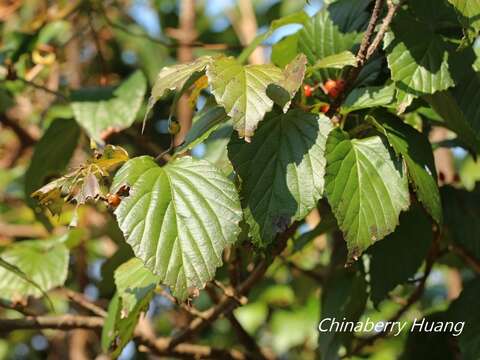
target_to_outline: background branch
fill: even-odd
[[[68,330],[79,329],[102,330],[104,323],[103,317],[72,315],[63,315],[61,316],[30,316],[19,319],[0,319],[0,332],[8,332],[21,329],[27,329],[38,330],[45,329]],[[172,356],[184,359],[200,359],[205,358],[242,360],[247,358],[239,351],[231,349],[220,349],[207,346],[184,343],[178,345],[174,350],[168,349],[170,338],[160,338],[156,339],[145,333],[137,330],[134,336],[140,344],[146,347],[153,353],[160,356]]]
[[[250,273],[248,277],[235,288],[235,296],[230,296],[223,294],[216,305],[204,312],[204,318],[197,318],[192,321],[188,327],[173,338],[170,343],[169,348],[173,348],[180,343],[183,342],[199,333],[203,329],[207,327],[219,317],[232,311],[239,304],[237,299],[247,294],[254,285],[262,279],[270,264],[273,262],[274,258],[282,252],[286,246],[288,239],[295,233],[299,223],[295,223],[283,233],[278,236],[275,242],[276,246],[271,251],[271,256],[263,258]]]

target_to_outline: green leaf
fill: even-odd
[[[296,33],[291,35],[287,36],[273,45],[272,48],[271,60],[273,64],[283,68],[284,67],[293,60],[298,53],[298,34]]]
[[[248,138],[252,136],[258,124],[263,118],[266,113],[272,109],[273,101],[267,96],[266,91],[268,85],[277,83],[283,79],[283,70],[273,65],[241,65],[236,59],[229,57],[219,59],[210,65],[207,70],[207,75],[209,79],[212,91],[218,104],[223,106],[233,122],[234,127],[242,138],[244,137]]]
[[[25,174],[25,194],[28,199],[32,192],[44,185],[46,180],[50,177],[55,176],[62,172],[68,164],[75,149],[80,135],[80,130],[77,124],[73,120],[65,119],[55,119],[52,123],[37,144],[28,168]]]
[[[374,304],[378,305],[394,287],[405,282],[416,273],[417,269],[420,267],[428,252],[432,239],[432,224],[425,212],[418,206],[413,206],[409,211],[401,214],[399,227],[382,241],[375,244],[368,251],[371,256],[370,265],[371,298]]]
[[[445,220],[445,224],[452,241],[462,246],[476,258],[480,258],[480,238],[478,235],[480,232],[480,223],[478,220],[480,217],[480,192],[478,188],[471,192],[462,189],[458,189],[448,186],[441,187],[441,195]]]
[[[131,187],[129,196],[124,198],[115,212],[119,225],[127,241],[132,247],[136,256],[143,260],[146,267],[159,277],[161,282],[171,287],[174,295],[180,299],[186,299],[191,290],[204,287],[205,282],[213,278],[216,268],[222,264],[222,252],[225,247],[234,243],[240,231],[239,225],[242,215],[238,198],[234,185],[217,169],[207,161],[183,157],[160,168],[151,157],[143,156],[128,161],[116,174],[111,192],[126,184]]]
[[[442,223],[442,210],[440,196],[438,187],[436,170],[431,145],[427,137],[410,126],[406,124],[400,119],[386,113],[375,118],[380,123],[379,130],[383,131],[396,153],[402,155],[406,163],[409,178],[411,182],[419,200],[423,205],[427,211],[438,224]]]
[[[78,204],[83,204],[90,199],[94,200],[100,195],[105,195],[103,186],[106,177],[128,159],[128,154],[122,147],[111,145],[107,145],[101,154],[97,153],[95,157],[89,160],[76,169],[65,175],[48,183],[41,188],[34,192],[31,196],[38,201],[39,205],[43,206],[49,209],[53,215],[60,214],[64,204],[73,200]]]
[[[260,44],[271,36],[275,30],[286,25],[293,24],[305,24],[309,19],[308,15],[304,11],[300,11],[292,14],[287,15],[281,18],[274,20],[270,25],[269,29],[264,33],[257,36],[241,53],[238,58],[238,62],[242,63],[246,61],[250,55]]]
[[[296,239],[295,238],[294,242],[293,252],[299,251],[305,247],[308,243],[319,236],[338,229],[337,222],[333,214],[329,210],[327,206],[326,206],[318,210],[322,213],[321,219],[318,225],[312,230],[302,234]]]
[[[414,1],[409,3],[409,9],[420,21],[429,25],[431,29],[438,31],[450,28],[458,28],[458,19],[454,8],[449,4],[447,0],[424,0],[420,1]]]
[[[338,0],[329,5],[327,9],[330,17],[335,25],[344,33],[353,32],[359,32],[364,31],[370,17],[368,9],[371,4],[371,0]]]
[[[396,158],[392,154],[379,136],[374,136],[362,139],[349,139],[348,134],[339,129],[330,132],[327,142],[326,156],[327,162],[325,184],[326,195],[346,240],[350,258],[355,258],[365,249],[375,242],[383,238],[394,230],[397,225],[400,212],[408,208],[410,201],[408,186],[408,180],[401,162]]]
[[[48,298],[48,296],[41,287],[41,286],[34,281],[28,276],[19,268],[17,266],[10,263],[1,258],[0,259],[0,268],[0,273],[4,270],[14,274],[40,291],[42,295]],[[10,300],[12,302],[16,300],[14,295]]]
[[[118,267],[115,271],[114,277],[117,290],[108,308],[108,313],[102,333],[102,348],[104,352],[110,352],[111,357],[116,358],[128,342],[132,339],[134,331],[140,317],[141,313],[147,311],[150,303],[155,293],[155,289],[160,279],[147,269],[141,260],[137,258],[132,258]]]
[[[389,32],[385,38],[384,46],[387,53],[387,57],[388,65],[391,71],[391,75],[398,88],[404,91],[417,96],[427,94],[432,94],[438,91],[444,90],[454,85],[448,63],[449,59],[449,55],[447,45],[440,35],[436,34],[428,25],[419,21],[408,15],[405,11],[401,10],[396,16],[392,25],[392,32]]]
[[[204,146],[204,152],[198,157],[210,162],[219,169],[228,177],[230,177],[233,171],[232,165],[228,157],[227,147],[234,129],[229,122],[223,124],[216,130],[203,142]]]
[[[102,332],[102,349],[106,352],[110,352],[111,357],[116,358],[125,346],[132,338],[141,313],[146,311],[154,295],[154,291],[160,278],[146,268],[141,260],[137,258],[132,258],[118,267],[114,274],[117,291],[109,306],[108,313],[104,328]]]
[[[441,360],[455,360],[459,358],[458,350],[452,345],[453,341],[454,341],[448,332],[426,331],[419,329],[418,324],[425,320],[425,324],[424,328],[429,324],[436,324],[440,323],[445,324],[448,320],[447,313],[443,311],[444,312],[435,312],[430,314],[423,319],[418,317],[416,329],[411,328],[404,346],[403,353],[399,359],[404,360],[430,359]]]
[[[471,118],[467,118],[464,112],[461,108],[455,97],[451,91],[444,91],[423,97],[442,118],[450,129],[456,132],[459,139],[463,141],[466,145],[475,152],[480,150],[479,130],[475,131],[472,126],[475,125],[480,130],[480,122],[476,122],[476,117]],[[467,112],[474,107],[463,102],[462,105]],[[470,97],[465,99],[471,101],[472,101],[472,97]],[[476,91],[471,88],[470,92]],[[478,91],[478,95],[480,95],[480,91]]]
[[[219,126],[229,120],[223,108],[219,106],[213,106],[202,110],[193,117],[193,125],[186,135],[184,142],[176,151],[175,154],[181,154],[206,140],[212,133],[219,128]]]
[[[279,84],[270,84],[267,88],[266,92],[269,97],[286,112],[290,105],[290,101],[295,95],[302,84],[305,76],[307,59],[304,54],[299,54],[283,69],[284,78],[277,83]]]
[[[343,33],[335,23],[331,19],[327,10],[322,10],[306,24],[298,33],[298,51],[304,53],[307,57],[309,64],[313,66],[320,60],[343,52],[352,50],[353,46],[357,43],[359,38],[357,32]],[[319,69],[314,72],[323,81],[329,79],[335,79],[340,77],[341,73],[341,69]]]
[[[113,348],[113,344],[117,333],[115,329],[116,324],[120,311],[120,298],[116,292],[109,304],[107,316],[105,320],[104,325],[102,329],[101,340],[101,345],[103,353],[108,353]]]
[[[36,297],[44,296],[45,292],[55,287],[63,285],[66,279],[67,275],[69,256],[69,252],[66,246],[61,242],[51,239],[49,240],[32,240],[17,242],[9,246],[0,254],[2,259],[2,265],[9,264],[19,269],[19,271],[13,271],[6,266],[0,267],[0,298],[10,301],[23,297],[31,296]]]
[[[350,92],[342,105],[341,111],[347,113],[353,111],[364,109],[390,105],[394,101],[395,86],[393,84],[385,86],[376,86],[356,88]]]
[[[135,120],[144,98],[146,90],[146,78],[140,71],[136,71],[128,79],[123,82],[115,89],[108,88],[86,89],[77,91],[71,95],[73,100],[71,104],[76,121],[86,130],[89,136],[99,142],[103,142],[102,136],[105,132],[110,130],[119,131],[124,129],[130,127]]]
[[[38,201],[34,199],[30,196],[33,192],[45,184],[48,179],[61,173],[68,164],[78,143],[80,136],[80,128],[73,119],[54,119],[35,147],[35,149],[28,168],[25,174],[24,189],[26,202],[35,212],[36,217],[47,226],[51,226],[46,216],[42,212]],[[63,201],[59,201],[56,206],[52,203],[53,212],[57,212],[55,208],[63,205]]]
[[[477,35],[480,30],[480,16],[479,18],[480,10],[480,0],[448,0],[455,8],[459,14],[461,23],[471,32],[473,36]]]
[[[475,188],[476,183],[480,181],[480,162],[477,156],[476,160],[471,156],[467,156],[461,163],[459,171],[460,179],[461,177],[461,182],[464,186],[466,190],[471,191]],[[440,145],[448,145],[446,146],[452,145],[451,148],[455,147],[460,145],[456,139],[452,139],[446,144],[444,142]]]
[[[141,260],[137,258],[132,258],[117,268],[114,274],[114,278],[118,293],[121,299],[122,309],[122,316],[125,317],[129,315],[135,308],[139,302],[145,302],[145,306],[141,306],[143,309],[148,304],[160,279],[149,270],[145,266]]]
[[[197,59],[192,62],[183,64],[178,64],[162,68],[153,87],[151,96],[149,102],[149,109],[156,102],[166,94],[168,90],[179,92],[194,74],[203,72],[206,68],[214,59],[208,55]]]
[[[343,52],[325,57],[317,61],[312,67],[312,69],[331,68],[337,69],[341,69],[346,66],[356,66],[356,57],[352,52],[348,51],[343,51]]]
[[[470,47],[462,51],[459,51],[453,54],[451,60],[451,66],[457,86],[451,89],[423,97],[431,106],[443,119],[448,127],[457,133],[458,137],[467,145],[472,152],[478,152],[480,148],[480,114],[476,105],[480,98],[480,73],[474,71],[472,65],[477,57]]]
[[[328,360],[332,360],[339,359],[338,351],[342,345],[347,347],[353,336],[353,332],[344,332],[328,331],[332,319],[356,322],[364,311],[367,299],[367,285],[362,271],[354,271],[358,266],[352,268],[336,270],[329,278],[323,289],[321,303],[320,331],[318,341],[318,347],[321,355],[321,359]]]
[[[466,283],[464,288],[460,295],[450,306],[447,313],[448,315],[448,320],[456,322],[464,322],[464,327],[462,332],[458,336],[458,342],[461,352],[461,359],[466,360],[474,360],[479,358],[480,354],[480,313],[478,305],[478,295],[480,292],[480,279],[477,278]]]
[[[292,110],[285,114],[269,113],[255,134],[251,143],[245,143],[234,134],[228,147],[229,157],[237,173],[241,179],[241,194],[246,220],[250,226],[250,234],[257,245],[263,247],[271,243],[277,233],[284,231],[294,220],[299,220],[306,216],[322,196],[324,188],[325,146],[327,136],[332,127],[329,119],[323,115],[317,115],[305,113],[298,110]]]
[[[289,350],[294,351],[294,349],[305,346],[310,348],[314,348],[317,332],[316,328],[318,324],[319,311],[318,302],[318,298],[314,296],[310,296],[304,303],[290,306],[282,306],[286,309],[281,308],[269,313],[267,319],[269,326],[269,331],[272,335],[271,342],[273,350],[278,354],[290,354]]]

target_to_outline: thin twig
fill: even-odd
[[[197,32],[195,26],[196,17],[195,10],[195,0],[180,0],[180,7],[178,37],[178,39],[181,45],[178,49],[177,54],[178,63],[186,63],[192,61],[194,57],[192,48],[187,45],[191,43],[197,38]],[[193,110],[190,105],[189,94],[188,90],[186,93],[181,96],[178,102],[176,110],[177,116],[177,120],[180,126],[179,130],[173,137],[173,147],[179,146],[183,143],[186,136],[192,125],[192,120]]]
[[[56,96],[56,97],[60,98],[65,101],[68,101],[68,97],[64,94],[54,90],[48,88],[44,86],[28,80],[24,78],[17,76],[16,75],[15,79],[20,81],[29,86]],[[1,80],[4,81],[6,80]]]
[[[22,144],[22,147],[28,147],[34,145],[37,141],[37,139],[25,129],[15,121],[11,119],[5,114],[0,114],[0,124],[10,128],[16,135]]]
[[[396,13],[404,1],[400,1],[395,5],[391,0],[387,0],[388,11],[374,39],[371,43],[369,47],[366,55],[366,59],[370,59],[379,47]]]
[[[195,317],[203,317],[203,313],[195,308],[194,306],[191,306],[184,303],[179,303],[175,297],[174,297],[168,292],[164,289],[162,287],[158,286],[156,290],[156,293],[170,301],[172,304],[177,305],[183,310],[187,313]]]
[[[266,354],[260,347],[252,336],[248,333],[237,319],[233,313],[228,313],[226,316],[233,328],[236,333],[239,340],[244,346],[248,354],[252,359],[257,360],[263,360],[274,359],[274,357]]]
[[[178,358],[197,359],[232,359],[241,360],[246,359],[245,355],[239,351],[234,349],[220,349],[207,346],[184,343],[180,344],[173,350],[167,349],[171,338],[153,338],[149,335],[137,329],[135,332],[135,339],[153,353],[160,356],[169,356]],[[101,330],[104,325],[104,320],[102,317],[90,316],[68,315],[60,316],[29,316],[19,319],[0,319],[0,332],[8,332],[16,330],[30,329],[34,330],[47,329],[65,330],[82,329]]]
[[[385,0],[376,0],[374,6],[370,20],[366,31],[364,35],[358,53],[357,51],[356,60],[357,64],[356,68],[362,67],[368,59],[368,49],[370,48],[371,42],[372,37],[379,19],[381,11],[383,7]]]
[[[101,82],[100,80],[101,85],[105,85],[106,77],[108,73],[107,68],[107,63],[103,55],[102,49],[101,46],[100,39],[96,30],[93,23],[93,17],[92,12],[89,12],[88,17],[88,21],[97,51],[98,56],[100,60],[101,72]]]
[[[0,299],[0,307],[7,309],[14,310],[26,316],[34,316],[36,315],[32,310],[28,309],[26,305],[19,303],[13,303]]]
[[[421,279],[421,280],[409,297],[405,303],[388,321],[389,322],[393,323],[399,320],[407,311],[413,305],[422,297],[426,287],[426,282],[432,270],[436,260],[444,254],[444,252],[439,250],[439,241],[441,234],[439,230],[437,231],[436,237],[433,242],[427,257],[424,274]],[[353,355],[359,354],[360,351],[367,346],[374,343],[378,339],[385,337],[389,335],[389,331],[382,331],[370,336],[361,338],[360,338],[358,342],[349,353],[344,356],[345,359]]]
[[[364,66],[380,46],[387,31],[395,15],[402,3],[402,1],[395,5],[391,0],[387,0],[388,11],[376,35],[372,42],[372,36],[379,19],[384,2],[384,0],[376,0],[368,26],[363,38],[359,51],[357,52],[356,59],[357,63],[355,67],[351,68],[347,73],[345,77],[345,84],[343,92],[338,96],[336,100],[332,105],[328,114],[333,119],[337,117],[338,110],[355,83]]]
[[[138,343],[148,348],[154,355],[161,356],[167,356],[185,359],[222,359],[245,360],[248,358],[241,352],[234,349],[225,349],[213,348],[208,346],[185,343],[180,344],[174,349],[169,349],[168,345],[171,339],[167,338],[160,338],[156,339],[142,334],[138,334],[135,338]]]
[[[116,22],[109,18],[105,11],[102,11],[102,15],[105,21],[110,27],[121,31],[131,36],[145,39],[149,41],[163,46],[167,48],[175,49],[181,46],[185,47],[198,48],[202,48],[210,50],[241,50],[245,47],[242,45],[235,45],[223,43],[205,43],[198,41],[194,41],[190,43],[186,44],[176,43],[170,43],[161,39],[153,37],[147,34],[148,33],[134,31],[123,25]]]
[[[77,304],[83,308],[91,312],[96,315],[101,317],[105,317],[107,316],[107,312],[103,309],[89,300],[82,294],[76,292],[69,289],[63,289],[62,292],[73,302]]]
[[[205,318],[197,318],[193,320],[185,330],[173,337],[168,348],[174,348],[179,344],[194,336],[207,327],[222,315],[230,312],[238,306],[237,296],[246,296],[251,288],[262,279],[269,266],[273,261],[285,248],[288,240],[297,229],[299,223],[295,223],[283,233],[278,236],[275,243],[277,245],[271,250],[269,258],[268,256],[259,261],[248,277],[235,288],[235,297],[230,296],[223,294],[218,303],[214,306],[204,312]]]
[[[6,332],[21,329],[50,329],[67,330],[84,328],[87,329],[99,329],[103,327],[104,321],[102,317],[95,317],[75,315],[63,315],[61,316],[30,316],[18,319],[0,319],[0,331]]]
[[[480,274],[480,260],[476,258],[471,254],[463,247],[460,245],[456,244],[452,244],[449,246],[449,250],[456,254],[478,274]]]
[[[321,273],[311,270],[302,268],[293,262],[284,257],[280,257],[288,267],[289,267],[293,270],[306,276],[309,277],[314,280],[320,284],[324,283],[325,281],[325,275]]]
[[[237,319],[233,313],[229,313],[225,315],[229,321],[232,327],[236,333],[239,340],[244,346],[248,354],[255,360],[265,360],[274,358],[261,349],[254,338],[246,331],[242,325]],[[205,289],[213,303],[218,304],[220,298],[215,290],[215,287],[208,283]]]

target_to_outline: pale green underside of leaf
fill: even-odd
[[[440,36],[431,31],[427,25],[417,21],[402,12],[396,16],[392,29],[394,31],[387,33],[385,40],[385,49],[387,53],[387,59],[392,78],[400,89],[414,95],[432,94],[437,91],[444,90],[454,85],[451,75],[448,62],[449,56],[446,45]]]
[[[272,109],[273,101],[267,96],[266,91],[268,85],[277,83],[283,79],[283,70],[273,65],[248,65],[244,66],[232,57],[225,57],[217,60],[207,68],[207,75],[209,79],[211,90],[218,104],[224,107],[227,115],[231,117],[234,127],[242,138],[252,136],[258,124],[263,118],[266,113]]]
[[[326,154],[327,162],[325,181],[326,195],[346,240],[350,258],[354,258],[376,241],[380,240],[393,231],[397,225],[400,212],[408,208],[410,201],[407,176],[401,162],[394,159],[380,137],[376,136],[363,139],[356,139],[350,140],[346,133],[339,129],[331,132],[328,138]]]
[[[148,269],[160,277],[160,282],[171,287],[174,295],[183,300],[188,296],[188,291],[197,288],[202,288],[207,281],[213,278],[216,268],[222,264],[222,252],[225,247],[234,243],[240,230],[239,223],[242,217],[238,196],[233,183],[209,162],[185,157],[176,160],[160,168],[151,157],[143,156],[128,161],[115,176],[112,191],[124,184],[131,186],[130,195],[123,200],[115,212],[120,227],[127,241],[132,247],[136,256],[142,259]]]
[[[245,210],[245,214],[253,240],[258,246],[266,246],[272,242],[276,234],[284,230],[294,220],[300,220],[314,207],[323,194],[325,159],[324,154],[327,135],[332,128],[330,120],[324,116],[304,113],[298,110],[292,110],[281,116],[273,112],[268,115],[257,131],[251,143],[247,143],[233,134],[228,149],[229,156],[235,169],[241,180],[241,196]]]
[[[13,244],[0,254],[0,257],[6,262],[17,267],[31,282],[19,274],[8,270],[4,267],[0,266],[0,298],[10,301],[24,297],[30,296],[39,297],[43,296],[45,292],[55,287],[63,285],[67,276],[69,252],[65,245],[54,241],[44,240],[31,240]]]
[[[373,245],[368,251],[372,257],[370,261],[371,297],[372,301],[376,304],[383,300],[394,287],[405,282],[411,277],[413,277],[425,258],[432,241],[432,226],[431,222],[422,209],[417,206],[413,206],[409,211],[401,214],[400,219],[400,224],[397,229],[383,240]]]
[[[192,62],[184,64],[178,64],[162,68],[157,77],[157,79],[153,87],[150,100],[150,104],[154,103],[164,96],[168,90],[173,91],[180,91],[192,75],[197,72],[201,72],[205,70],[208,64],[212,63],[213,58],[209,56],[205,56],[199,58]]]
[[[135,309],[135,306],[142,300],[151,298],[156,287],[160,279],[145,267],[144,263],[139,258],[132,258],[118,267],[115,271],[114,276],[116,287],[122,303],[122,315],[125,316]]]
[[[89,90],[83,90],[74,95],[74,100],[71,104],[76,121],[85,129],[90,137],[98,141],[102,141],[101,136],[102,132],[110,128],[117,130],[122,130],[131,126],[134,121],[143,101],[147,86],[145,76],[139,71],[137,71],[112,91],[101,89],[102,95],[97,100],[94,92],[89,93]]]

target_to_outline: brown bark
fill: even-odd
[[[193,61],[193,53],[192,48],[190,45],[196,39],[195,22],[195,0],[182,0],[180,6],[180,24],[178,34],[178,38],[180,45],[177,56],[179,62],[183,63]],[[177,107],[177,119],[180,125],[180,130],[174,137],[173,145],[178,146],[183,143],[186,135],[190,129],[192,124],[192,117],[193,111],[189,103],[189,95],[187,92],[179,99]]]

